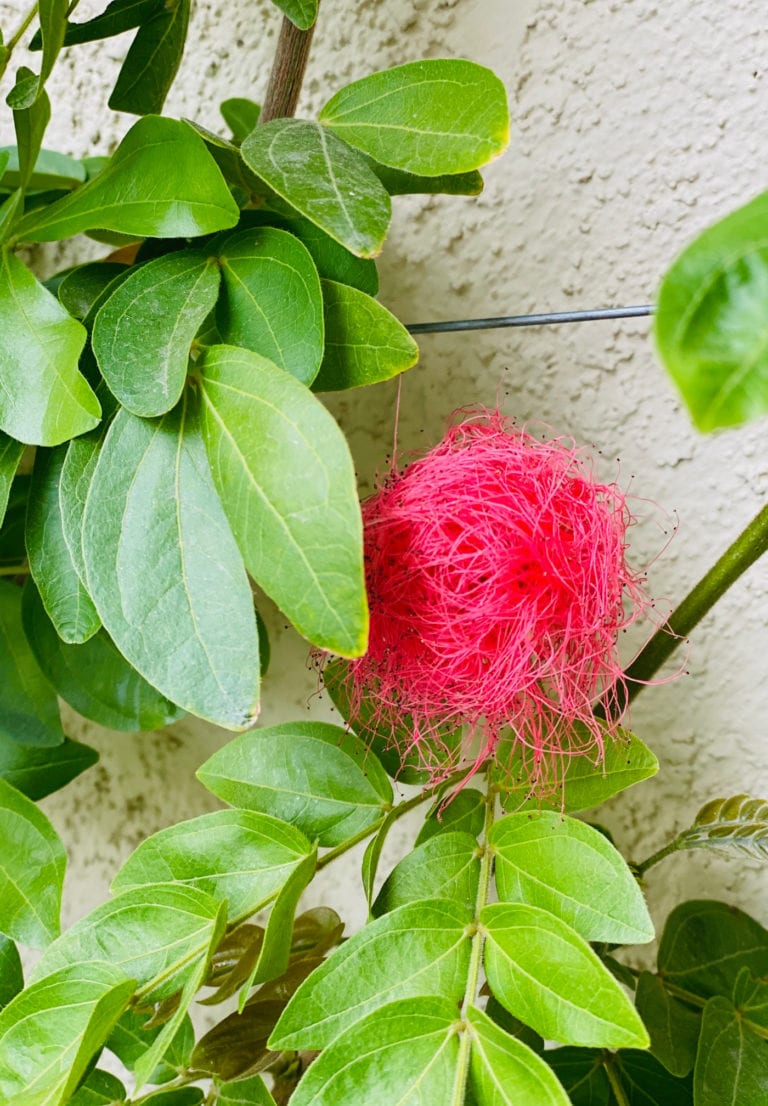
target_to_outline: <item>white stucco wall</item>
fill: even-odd
[[[510,92],[514,136],[509,153],[488,170],[486,193],[479,200],[440,198],[399,201],[382,266],[382,300],[406,321],[650,302],[663,268],[697,231],[765,187],[764,135],[768,34],[750,0],[467,0],[325,0],[301,109],[311,111],[336,87],[371,70],[423,56],[465,55],[496,68]],[[630,482],[634,493],[661,505],[635,532],[633,555],[639,564],[651,559],[663,543],[663,512],[679,511],[680,532],[651,570],[651,588],[658,596],[679,599],[756,511],[768,488],[765,424],[704,439],[695,433],[654,357],[646,321],[423,338],[421,364],[404,379],[399,445],[405,450],[436,441],[451,409],[471,402],[494,403],[500,384],[506,410],[522,420],[539,419],[603,450],[605,475]],[[662,759],[661,775],[618,798],[600,816],[637,859],[663,844],[711,796],[745,791],[768,796],[767,564],[756,566],[699,629],[691,648],[688,677],[644,692],[633,711],[634,728]],[[68,732],[99,747],[102,764],[44,805],[72,853],[65,914],[70,921],[102,901],[118,865],[145,834],[215,806],[192,776],[195,768],[227,735],[187,720],[167,733],[144,736],[113,735],[69,716]],[[218,127],[218,101],[230,95],[263,96],[279,18],[267,2],[207,0],[196,7],[190,49],[166,110]],[[130,123],[101,109],[125,43],[118,40],[69,52],[50,85],[56,115],[46,143],[74,154],[108,151]],[[649,894],[658,921],[681,896],[723,896],[768,921],[768,892],[761,868],[746,861],[712,859],[700,853],[675,857],[649,875]],[[263,723],[325,713],[304,663],[306,647],[277,617],[273,621],[273,665],[264,687]],[[330,402],[350,438],[365,489],[390,448],[394,385],[382,385]],[[363,919],[357,871],[350,865],[327,872],[325,895],[355,925]]]

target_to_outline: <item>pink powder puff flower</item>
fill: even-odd
[[[363,657],[333,668],[349,707],[349,723],[363,734],[371,726],[404,757],[416,750],[435,783],[466,763],[473,771],[495,752],[503,731],[522,751],[533,788],[550,785],[563,755],[591,750],[601,754],[605,735],[615,732],[619,719],[597,720],[593,711],[596,700],[623,677],[617,653],[617,634],[644,610],[643,576],[627,567],[626,532],[632,520],[625,496],[615,484],[596,483],[586,457],[567,440],[539,441],[495,410],[467,409],[436,447],[401,471],[393,470],[363,505],[366,575],[371,616],[369,649]],[[445,737],[460,727],[464,736],[456,744]]]

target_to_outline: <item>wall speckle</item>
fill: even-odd
[[[511,150],[488,169],[485,193],[477,199],[418,198],[399,201],[382,265],[382,300],[407,321],[652,302],[660,274],[690,237],[764,186],[765,59],[768,36],[748,0],[652,3],[648,0],[452,0],[429,4],[424,0],[325,0],[301,110],[315,111],[336,88],[366,72],[422,56],[465,55],[495,67],[509,90],[513,121]],[[541,421],[601,450],[600,473],[630,484],[639,501],[632,556],[639,565],[655,560],[677,511],[680,530],[650,570],[652,591],[669,603],[679,599],[757,510],[768,488],[764,424],[705,438],[696,434],[654,356],[646,321],[423,337],[421,364],[403,380],[399,447],[403,452],[433,443],[452,408],[471,403],[493,404],[500,392],[507,411],[522,420]],[[614,800],[600,815],[635,859],[652,852],[689,821],[706,798],[743,791],[768,796],[766,641],[767,570],[757,564],[696,631],[685,666],[691,674],[643,693],[632,712],[633,727],[662,759],[660,776]],[[138,737],[105,733],[68,715],[68,731],[100,748],[102,765],[44,804],[71,851],[65,920],[70,921],[103,900],[118,866],[144,834],[216,806],[194,779],[194,770],[227,736],[189,720],[164,733]],[[279,21],[269,4],[206,2],[194,11],[192,43],[166,110],[219,129],[217,102],[230,95],[262,96]],[[50,84],[56,112],[47,143],[73,154],[110,151],[130,122],[101,107],[125,41],[69,50]],[[683,896],[725,897],[768,921],[768,892],[758,866],[697,854],[674,858],[648,876],[648,889],[657,922]],[[304,716],[331,717],[306,666],[306,647],[266,604],[273,633],[273,665],[264,687],[263,724]],[[364,490],[390,450],[393,384],[329,400],[349,436]],[[324,872],[322,892],[354,926],[364,921],[358,871],[352,862]],[[0,7],[3,27],[16,25],[17,5]],[[406,840],[400,828],[386,853],[389,863]],[[635,634],[627,637],[627,661],[642,639]],[[100,7],[84,0],[77,17]]]

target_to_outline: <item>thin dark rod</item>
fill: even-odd
[[[532,314],[411,324],[407,328],[411,334],[481,330],[512,327],[521,327],[645,317],[651,316],[654,311],[653,305],[638,305],[619,308]]]

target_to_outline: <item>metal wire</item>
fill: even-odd
[[[653,305],[639,305],[617,308],[532,314],[411,324],[406,329],[413,334],[466,331],[516,327],[521,327],[645,317],[651,316],[654,311]]]

